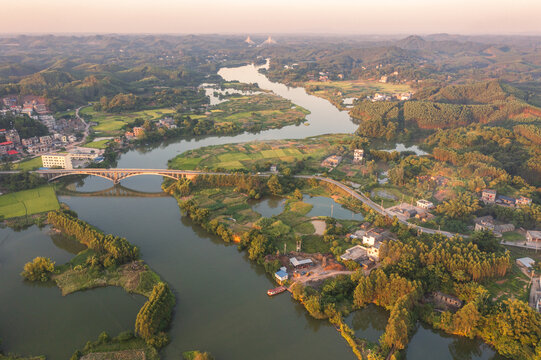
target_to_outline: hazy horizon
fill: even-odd
[[[400,35],[417,34],[422,35],[444,33],[463,35],[541,35],[541,21],[535,19],[531,14],[541,14],[541,1],[533,0],[481,0],[473,2],[464,0],[444,0],[440,1],[416,0],[407,1],[393,0],[368,1],[336,0],[331,3],[321,0],[300,0],[292,1],[280,0],[264,3],[242,0],[221,1],[213,0],[202,0],[197,2],[165,0],[125,0],[111,1],[99,0],[89,1],[51,0],[46,3],[35,0],[18,0],[3,5],[5,17],[0,24],[0,33],[5,34],[224,34],[232,35],[253,34],[358,35]]]

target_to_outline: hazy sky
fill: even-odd
[[[391,34],[431,33],[492,34],[520,33],[541,34],[541,0],[321,0],[113,0],[0,0],[0,33],[36,32],[41,33],[75,32],[128,33],[319,33]]]

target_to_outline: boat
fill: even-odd
[[[273,296],[281,293],[287,290],[288,289],[284,286],[279,286],[279,287],[271,289],[268,290],[267,293],[269,296]]]

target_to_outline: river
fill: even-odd
[[[274,285],[270,277],[235,248],[210,235],[181,215],[175,199],[167,197],[85,197],[61,195],[58,200],[66,203],[85,220],[106,232],[123,236],[141,249],[142,258],[171,286],[177,297],[177,304],[170,333],[171,342],[162,352],[162,359],[178,360],[183,351],[198,349],[209,351],[219,360],[258,359],[353,359],[354,355],[337,331],[326,322],[312,319],[302,307],[285,294],[271,298],[266,295],[266,290]],[[48,256],[60,264],[67,261],[77,249],[67,241],[49,236],[47,229],[31,228],[17,233],[9,229],[0,229],[0,337],[4,351],[26,354],[46,354],[50,360],[68,359],[76,348],[82,348],[87,340],[95,339],[103,329],[114,335],[124,330],[132,330],[137,312],[144,301],[143,297],[130,295],[117,288],[94,289],[62,297],[58,288],[38,286],[24,282],[19,275],[24,263],[39,255]],[[247,133],[234,136],[212,136],[189,140],[181,140],[132,150],[121,156],[118,167],[133,168],[165,168],[168,160],[182,152],[203,146],[267,139],[301,138],[329,133],[353,132],[356,128],[346,112],[340,111],[326,100],[309,95],[301,88],[291,88],[270,81],[252,65],[233,68],[222,68],[219,73],[224,79],[258,84],[263,89],[270,90],[311,111],[307,118],[308,125],[289,126],[253,134]],[[433,341],[433,337],[440,338],[440,334],[427,329],[425,333],[417,332],[407,353],[408,359],[424,359],[416,344],[430,344],[443,359],[490,359],[495,353],[486,346],[475,349],[482,357],[454,357],[455,347],[472,346],[464,339],[453,337],[453,348],[446,342]],[[161,177],[139,176],[122,181],[123,186],[145,192],[160,191]],[[77,190],[87,192],[109,188],[111,183],[99,178],[88,178],[77,185]]]

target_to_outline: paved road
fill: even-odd
[[[317,176],[306,176],[298,175],[297,178],[305,178],[307,179],[312,178],[332,184],[340,188],[353,197],[359,200],[368,206],[375,211],[383,215],[394,217],[389,212],[373,201],[367,196],[357,191],[338,181],[329,178]],[[448,237],[452,237],[456,235],[452,233],[444,231],[426,228],[407,222],[407,221],[398,219],[399,222],[405,225],[415,228],[421,232],[432,234],[438,233]],[[464,237],[467,235],[460,235]]]

